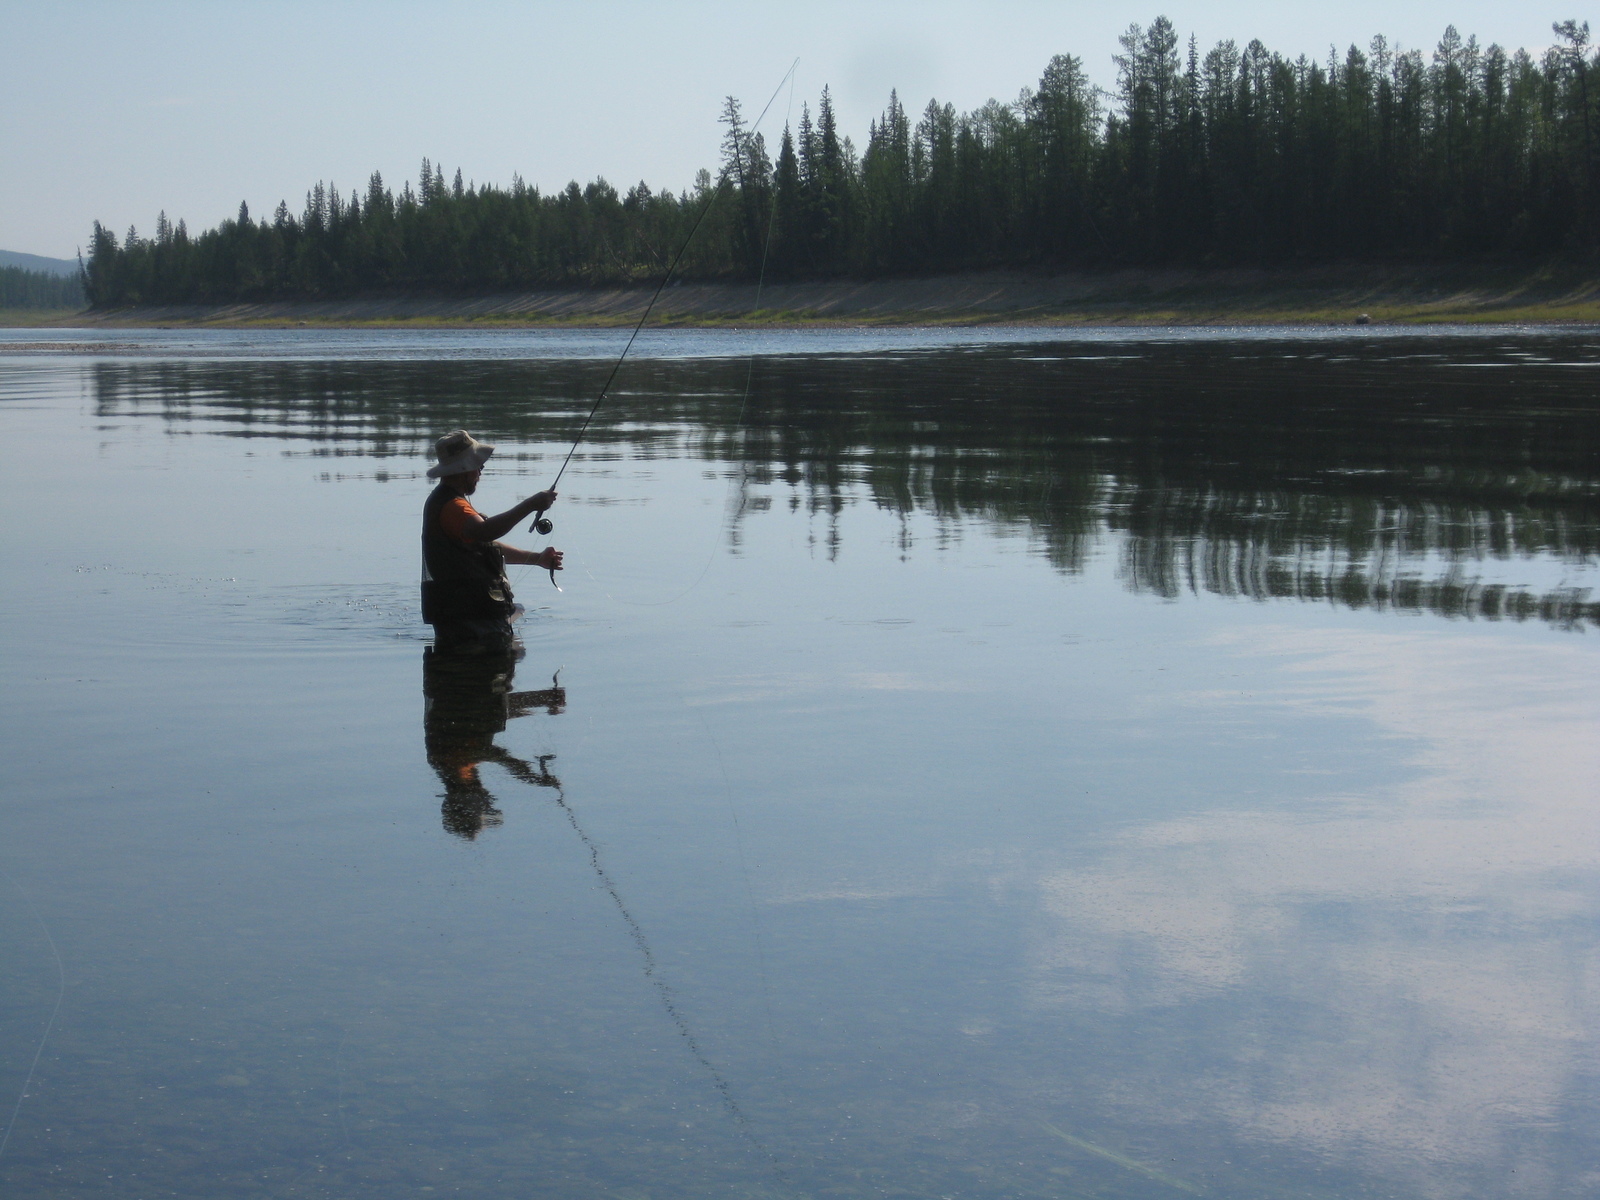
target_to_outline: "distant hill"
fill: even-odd
[[[60,259],[19,252],[0,250],[0,268],[13,267],[60,276],[76,275],[79,269],[79,263],[75,260]]]

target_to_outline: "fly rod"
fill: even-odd
[[[706,199],[692,227],[654,292],[609,373],[548,490],[554,491],[608,393],[630,350],[665,288],[673,276],[709,212],[721,195],[729,176],[725,173]],[[772,95],[750,128],[752,137],[786,83],[796,70],[800,59],[796,58],[779,82]],[[536,510],[536,517],[529,530],[547,536],[553,529],[553,522],[543,515],[545,510]],[[553,586],[560,590],[552,568],[550,578]],[[736,154],[743,152],[736,145]]]

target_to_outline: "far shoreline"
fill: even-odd
[[[649,319],[652,328],[784,328],[1026,326],[1034,327],[1203,326],[1295,326],[1503,324],[1562,326],[1600,324],[1600,266],[1462,266],[1401,268],[1348,265],[1297,269],[1145,270],[1044,275],[1021,272],[981,272],[920,278],[766,283],[675,282],[663,292]],[[534,289],[475,296],[382,296],[219,305],[168,305],[70,313],[0,310],[0,326],[15,328],[133,329],[140,328],[597,329],[632,326],[655,290],[643,285]]]

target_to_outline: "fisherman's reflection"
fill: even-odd
[[[520,646],[499,654],[454,654],[428,646],[424,651],[425,743],[428,761],[443,782],[442,822],[447,833],[473,840],[483,828],[502,824],[502,816],[479,774],[480,763],[495,763],[519,780],[532,785],[559,788],[559,780],[547,770],[553,755],[540,755],[532,762],[516,757],[494,743],[494,736],[504,730],[508,721],[542,707],[551,716],[564,712],[566,696],[556,677],[548,689],[519,692],[511,691],[515,668],[523,650]]]

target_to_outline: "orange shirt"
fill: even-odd
[[[480,516],[465,496],[458,495],[444,503],[440,511],[439,524],[447,536],[464,545],[474,544],[465,536],[469,518]]]

